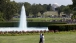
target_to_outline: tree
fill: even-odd
[[[17,7],[15,1],[11,2],[7,2],[3,13],[5,14],[3,15],[5,20],[8,21],[12,19],[14,14],[17,13]]]
[[[76,0],[72,0],[73,4],[74,5],[69,5],[70,9],[74,12],[72,12],[73,14],[71,18],[72,19],[76,19]]]
[[[26,15],[29,16],[31,5],[30,3],[26,2],[23,4],[25,5]]]
[[[5,21],[3,18],[3,13],[0,12],[0,21]]]
[[[73,13],[72,12],[69,6],[66,6],[63,10],[63,12],[69,16],[71,14],[69,13]]]
[[[31,13],[35,16],[33,17],[37,17],[38,12],[40,11],[39,6],[38,4],[33,4],[31,7]]]
[[[17,8],[18,6],[17,10],[18,8],[18,14],[21,14],[21,8],[23,4],[24,3],[19,3],[21,2],[17,3]]]
[[[76,19],[76,11],[74,11],[72,16],[71,19]]]
[[[50,4],[48,5],[47,6],[47,11],[51,11],[52,9],[51,8],[51,4]]]
[[[76,7],[76,0],[72,0],[74,6],[75,5]]]
[[[4,12],[5,7],[7,2],[7,0],[0,0],[0,12]]]
[[[43,17],[43,13],[46,11],[44,7],[42,6],[44,5],[39,4],[39,11]]]
[[[0,0],[0,15],[3,15],[1,18],[3,18],[4,15],[6,11],[5,10],[7,5],[6,4],[11,1],[9,0]]]
[[[60,7],[58,7],[54,9],[58,12],[58,17],[60,17],[60,13],[62,12]]]
[[[76,6],[76,0],[72,0],[73,4],[68,6],[71,8],[69,9],[73,10]]]
[[[47,10],[47,4],[43,4],[43,6],[45,10],[46,12]]]
[[[40,12],[42,16],[45,11],[43,8]]]

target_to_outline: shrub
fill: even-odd
[[[28,22],[27,25],[28,23],[28,27],[48,27],[49,24],[67,24],[64,22]]]
[[[20,23],[16,22],[0,22],[0,27],[18,27],[18,24]]]
[[[64,31],[75,30],[76,28],[76,24],[52,24],[48,26],[48,29],[51,30],[55,30]]]
[[[30,27],[48,27],[49,24],[67,24],[64,22],[27,22],[27,26]],[[19,26],[19,22],[0,22],[0,27],[18,27]]]

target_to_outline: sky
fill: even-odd
[[[41,4],[51,4],[58,3],[60,5],[67,5],[72,4],[72,0],[15,0],[13,1],[20,2],[27,2],[31,4],[35,4],[33,3],[38,4],[40,3]]]

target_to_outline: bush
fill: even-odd
[[[28,23],[28,27],[48,27],[49,24],[67,24],[64,22],[28,22],[27,25]]]
[[[51,30],[55,30],[64,31],[75,30],[76,30],[76,24],[52,24],[48,26],[48,29]]]
[[[48,27],[49,24],[66,24],[63,22],[27,22],[27,26],[30,27]],[[19,22],[0,22],[0,27],[18,27],[19,26]]]
[[[19,22],[0,22],[0,27],[18,27]]]
[[[73,11],[73,15],[72,15],[71,19],[76,19],[76,11]]]

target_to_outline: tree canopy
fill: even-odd
[[[0,0],[0,12],[3,13],[3,19],[5,19],[7,21],[11,20],[11,19],[16,12],[17,12],[17,8],[16,3],[15,1],[10,2],[10,0]]]
[[[42,16],[44,12],[48,11],[52,11],[51,4],[42,4],[44,5],[40,4],[31,4],[27,2],[21,3],[20,2],[18,3],[14,1],[6,0],[0,0],[0,21],[2,19],[6,21],[10,21],[15,15],[15,14],[19,14],[19,16],[21,12],[21,8],[23,4],[24,4],[26,12],[26,15],[29,16],[29,14],[33,14],[34,17],[37,17],[37,14],[40,13],[41,13]],[[59,15],[60,15],[61,12],[63,12],[67,14],[69,14],[70,13],[72,8],[71,8],[71,10],[69,6],[65,6],[63,5],[55,9],[57,10]],[[75,9],[76,4],[75,6],[76,3],[76,0],[72,0],[73,4],[73,5],[70,6],[72,7],[73,6],[74,11]]]
[[[73,4],[71,5],[70,6],[73,11],[73,14],[71,18],[74,19],[76,19],[76,0],[72,0]]]

